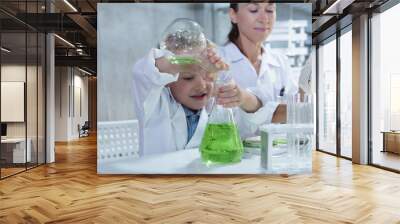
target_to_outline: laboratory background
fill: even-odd
[[[158,46],[162,34],[168,25],[177,18],[187,18],[195,20],[204,28],[205,35],[219,45],[226,43],[226,38],[231,26],[228,14],[229,4],[225,3],[190,3],[176,4],[172,3],[166,4],[123,4],[113,3],[98,5],[98,68],[99,72],[98,81],[98,95],[102,100],[98,102],[98,121],[115,121],[136,119],[133,102],[134,97],[131,88],[133,68],[134,63],[151,49]],[[271,35],[267,40],[267,44],[274,50],[282,53],[288,56],[293,74],[298,77],[302,67],[311,52],[311,3],[278,3],[277,8],[277,17],[275,26]]]

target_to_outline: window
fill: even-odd
[[[3,22],[0,31],[0,43],[1,47],[0,68],[1,68],[0,79],[1,98],[6,100],[2,100],[0,109],[2,116],[1,120],[2,128],[2,140],[0,146],[0,178],[4,178],[37,166],[45,162],[45,60],[46,56],[45,47],[45,34],[38,31],[31,27],[26,26],[23,22],[17,20],[11,16],[0,12],[0,17]],[[18,2],[19,13],[31,13],[42,12],[41,5],[44,5],[45,1],[36,1],[32,2]],[[16,5],[13,2],[4,2],[4,4]],[[18,109],[10,109],[10,104],[12,107]]]
[[[352,38],[351,25],[347,29],[343,30],[342,34],[340,37],[340,123],[340,140],[341,144],[340,151],[342,156],[350,158],[352,157]]]
[[[400,130],[400,102],[399,98],[400,94],[400,64],[398,60],[398,52],[400,52],[400,44],[398,40],[398,30],[394,28],[400,20],[400,6],[399,4],[379,14],[375,14],[371,19],[372,39],[371,59],[372,64],[371,81],[371,91],[372,95],[370,100],[371,108],[371,119],[372,123],[371,127],[372,147],[372,162],[373,164],[397,170],[400,170],[400,134],[392,133],[392,131]]]
[[[318,96],[318,128],[318,149],[324,151],[332,153],[336,153],[336,39],[336,35],[330,38],[318,48]]]

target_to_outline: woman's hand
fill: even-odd
[[[254,95],[246,90],[241,89],[232,79],[228,84],[225,85],[218,88],[217,97],[217,103],[221,105],[226,108],[239,107],[243,110],[249,113],[252,113],[258,110],[262,105],[261,101]]]
[[[287,116],[286,118],[287,110],[287,105],[285,104],[279,104],[274,113],[272,119],[271,123],[286,123],[287,121]]]
[[[217,103],[225,107],[230,108],[239,106],[243,103],[242,94],[241,90],[240,89],[233,80],[227,84],[223,86],[217,87]]]

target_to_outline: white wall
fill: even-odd
[[[32,80],[31,75],[36,75],[36,67],[30,66],[25,67],[25,65],[1,65],[1,81],[5,82],[10,81],[26,82],[25,78],[26,74],[26,68],[27,72],[30,86],[36,86],[36,80]],[[27,112],[27,119],[29,123],[28,126],[28,137],[31,132],[33,132],[29,130],[36,130],[36,123],[37,117],[36,113],[36,105],[37,107],[36,98],[36,87],[34,88],[27,88],[27,106],[30,107]],[[7,137],[25,137],[25,126],[26,122],[7,122]],[[8,108],[1,108],[1,110],[5,110]]]
[[[88,119],[88,78],[77,69],[70,67],[56,67],[55,96],[55,141],[67,141],[79,138],[78,128],[78,124],[83,125]],[[81,104],[81,113],[79,107]]]
[[[72,94],[76,94],[73,97],[74,101],[72,111],[71,128],[72,126],[71,133],[72,137],[74,138],[78,138],[79,136],[78,130],[77,128],[78,124],[83,125],[85,121],[88,121],[88,77],[86,76],[84,77],[80,75],[81,73],[77,76],[75,72],[74,79],[74,93]]]
[[[68,102],[69,98],[68,93],[68,87],[70,83],[68,73],[68,67],[56,67],[55,70],[55,141],[67,141],[68,137],[68,127],[67,123],[69,114],[68,109],[69,106]]]
[[[4,81],[20,81],[25,82],[25,69],[26,69],[25,65],[2,65],[1,68],[1,80]],[[26,126],[24,122],[10,122],[12,123],[7,123],[7,137],[25,137],[25,126]],[[7,108],[1,108],[1,110],[5,110]],[[30,70],[29,66],[27,70]]]
[[[25,134],[29,140],[30,138],[32,157],[32,161],[36,163],[36,157],[39,158],[39,163],[44,163],[44,133],[45,135],[44,127],[45,123],[44,118],[44,84],[43,79],[44,75],[40,66],[38,67],[29,65],[27,66],[19,64],[3,64],[1,67],[1,81],[4,82],[24,82],[26,86],[26,106],[21,107],[22,113],[26,113],[26,120],[22,122],[7,122],[7,137],[12,138],[24,138]],[[12,109],[2,107],[1,110],[10,110]],[[7,96],[2,95],[2,98]],[[14,111],[8,111],[12,113]],[[36,153],[39,153],[38,157]]]

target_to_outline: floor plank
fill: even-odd
[[[287,176],[229,175],[96,175],[96,140],[93,136],[72,142],[56,144],[56,163],[39,167],[0,181],[0,223],[400,223],[400,175],[369,166],[354,165],[349,161],[318,152],[314,153],[312,174]]]

